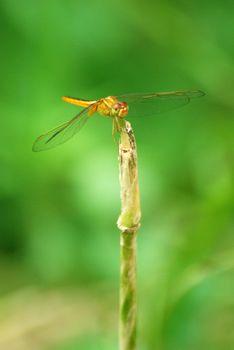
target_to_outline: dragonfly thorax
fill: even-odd
[[[119,101],[116,97],[112,96],[108,96],[108,97],[101,99],[98,105],[97,110],[101,115],[109,117],[124,118],[128,113],[128,104],[125,102]]]

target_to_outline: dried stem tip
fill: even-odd
[[[140,200],[138,179],[137,160],[136,146],[135,139],[131,125],[129,122],[126,122],[125,128],[121,132],[121,136],[119,148],[120,183],[121,191],[121,198],[122,206],[121,213],[118,219],[117,224],[118,228],[123,232],[136,232],[140,225],[141,212],[140,209]]]

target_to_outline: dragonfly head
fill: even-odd
[[[113,105],[112,110],[113,116],[117,116],[119,118],[124,118],[128,113],[128,104],[125,102],[117,102]]]

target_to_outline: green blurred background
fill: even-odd
[[[139,312],[138,342],[140,350],[234,350],[234,198],[234,52],[233,37],[234,1],[187,1],[183,0],[135,1],[114,0],[58,1],[0,0],[1,51],[0,108],[1,117],[0,157],[1,161],[0,202],[1,217],[0,226],[0,349],[9,350],[100,350],[117,350],[119,254],[119,235],[116,224],[120,209],[117,151],[111,135],[111,122],[103,118],[94,117],[76,137],[62,146],[47,152],[34,154],[31,150],[32,141],[41,133],[73,117],[79,109],[61,101],[61,96],[68,95],[94,99],[113,94],[188,89],[206,90],[207,96],[180,109],[152,117],[131,120],[137,138],[142,212],[142,223],[138,240],[138,290]]]

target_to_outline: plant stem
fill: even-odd
[[[136,246],[137,231],[140,226],[141,211],[140,210],[140,200],[138,178],[137,160],[136,145],[134,135],[130,123],[126,121],[126,126],[121,132],[121,136],[119,148],[119,163],[120,179],[121,201],[122,206],[120,215],[117,224],[121,232],[120,237],[120,297],[119,342],[119,350],[136,350],[136,324],[137,314],[136,291]]]

